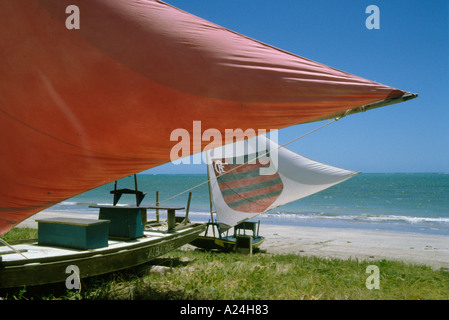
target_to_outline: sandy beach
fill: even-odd
[[[413,233],[397,233],[391,232],[336,228],[308,227],[265,225],[261,224],[259,233],[267,238],[260,248],[271,254],[294,254],[332,258],[365,260],[374,262],[382,259],[402,261],[417,264],[424,264],[436,269],[443,268],[449,268],[449,237],[445,236]],[[38,228],[35,220],[59,216],[80,217],[80,214],[73,214],[54,212],[41,212],[18,225],[22,227]],[[97,214],[83,214],[83,218],[97,219]]]
[[[355,259],[373,261],[385,259],[403,261],[416,264],[425,264],[436,269],[443,268],[449,268],[449,238],[445,236],[410,233],[397,233],[382,231],[373,231],[352,229],[309,227],[295,227],[268,225],[261,225],[260,234],[265,236],[266,240],[261,247],[271,253],[294,253],[302,255],[347,259]]]

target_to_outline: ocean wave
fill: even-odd
[[[384,216],[378,216],[366,217],[367,220],[378,221],[401,221],[413,224],[420,223],[436,223],[449,224],[449,218],[443,218],[421,217],[402,216],[390,215],[386,215]]]
[[[68,201],[64,201],[55,206],[81,206],[79,207],[88,206],[93,206],[102,205],[106,206],[108,205],[112,206],[114,204],[112,203],[106,203],[88,202],[82,202]],[[116,206],[128,206],[128,204],[116,204]]]
[[[96,205],[96,203],[92,202],[84,202],[68,201],[64,201],[60,203],[59,202],[58,206],[75,206]]]
[[[412,216],[390,215],[349,214],[345,215],[324,213],[290,213],[279,212],[275,213],[265,213],[260,216],[266,218],[289,220],[306,220],[319,219],[342,220],[364,222],[377,222],[382,223],[395,222],[399,222],[411,224],[429,224],[427,223],[449,225],[449,218],[437,217],[420,217]]]

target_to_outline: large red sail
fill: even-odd
[[[122,177],[169,162],[172,145],[170,134],[174,129],[183,128],[191,132],[193,121],[200,121],[203,129],[214,128],[224,133],[226,128],[274,129],[336,116],[349,110],[356,111],[382,101],[398,102],[410,96],[405,92],[358,77],[297,56],[251,39],[206,21],[159,1],[147,0],[0,0],[0,205],[0,235],[24,219],[63,200]],[[73,4],[79,9],[79,29],[70,29],[66,23],[74,11],[66,10]]]

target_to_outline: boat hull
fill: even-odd
[[[235,251],[236,247],[237,241],[235,236],[217,237],[204,236],[200,236],[189,243],[192,245],[202,249],[209,250],[217,250],[227,252]],[[259,248],[265,239],[264,237],[260,236],[253,236],[252,239],[252,244],[253,250]]]
[[[4,255],[0,265],[0,288],[8,288],[65,282],[70,275],[66,270],[69,265],[78,267],[81,279],[92,276],[100,275],[136,266],[150,261],[160,256],[184,245],[192,241],[205,230],[205,224],[193,224],[182,229],[171,232],[146,231],[143,238],[127,241],[118,241],[110,240],[109,247],[84,251],[78,250],[40,246],[35,243],[14,246],[19,250],[25,250],[24,255],[37,255],[28,259],[20,258],[18,254]],[[43,255],[38,256],[38,250],[42,251]],[[18,256],[14,260],[11,256]],[[53,249],[57,253],[51,253]]]

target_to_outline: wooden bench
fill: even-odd
[[[259,231],[260,221],[256,222],[245,221],[239,224],[234,227],[234,235],[236,238],[236,247],[235,249],[237,253],[252,254],[253,250],[253,237],[258,236]],[[252,235],[247,235],[245,231],[250,230],[252,231]],[[243,234],[239,231],[243,230]]]
[[[241,235],[240,230],[243,230],[243,235],[246,235],[246,230],[250,230],[253,232],[253,236],[258,236],[259,231],[260,221],[256,222],[255,222],[246,221],[239,224],[234,227],[235,234],[235,236],[240,235]]]
[[[186,208],[182,207],[174,207],[156,206],[147,206],[146,208],[150,209],[163,210],[167,210],[167,219],[168,231],[172,231],[175,230],[177,217],[176,216],[176,210],[182,210]],[[184,219],[185,218],[181,219],[184,220]]]
[[[108,239],[109,225],[110,221],[106,220],[101,220],[55,217],[57,218],[52,218],[37,220],[38,224],[38,244],[41,245],[58,246],[85,250],[88,249],[94,249],[108,246]]]

